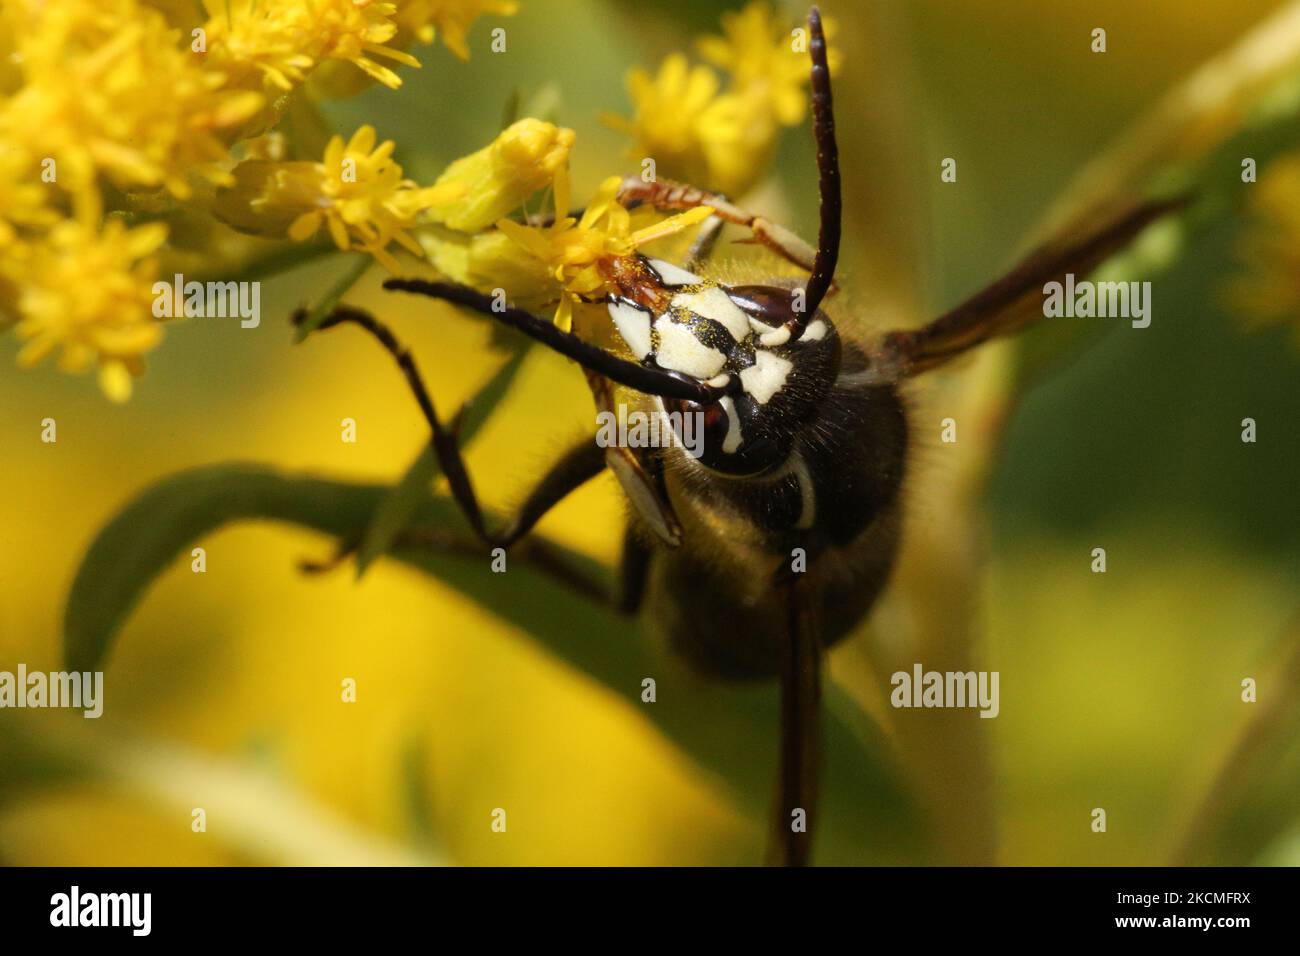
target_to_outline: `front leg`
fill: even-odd
[[[529,532],[550,509],[571,492],[602,471],[605,466],[605,453],[591,438],[568,450],[547,473],[524,502],[515,518],[502,529],[488,529],[469,474],[462,456],[456,427],[440,418],[413,358],[388,327],[366,312],[352,307],[338,307],[319,325],[319,331],[345,323],[356,324],[371,334],[392,356],[402,371],[431,431],[431,441],[441,470],[447,479],[454,498],[477,537],[489,548],[507,547]]]
[[[623,180],[618,197],[620,203],[629,208],[647,204],[662,211],[679,211],[704,206],[711,208],[718,219],[744,228],[750,232],[755,240],[789,262],[808,272],[812,271],[816,262],[817,250],[792,231],[735,205],[719,194],[711,193],[690,185],[662,179],[647,184],[637,176],[628,176]],[[706,229],[711,220],[706,220]]]

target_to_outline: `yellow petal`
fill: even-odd
[[[529,196],[550,184],[565,168],[574,139],[573,131],[527,117],[511,125],[486,147],[453,162],[436,181],[435,188],[461,187],[455,198],[443,201],[430,210],[430,218],[459,231],[478,232],[520,207]]]
[[[553,318],[553,323],[563,331],[568,332],[572,331],[572,323],[573,313],[572,300],[570,296],[566,294],[561,296],[556,312]]]
[[[713,212],[712,208],[701,206],[676,215],[654,225],[639,229],[628,238],[633,246],[639,246],[676,233],[693,226],[708,218]]]
[[[346,251],[351,247],[347,230],[341,218],[334,216],[326,216],[328,228],[337,247],[341,250]]]
[[[318,231],[322,214],[318,210],[299,215],[290,225],[288,229],[288,235],[290,239],[301,242],[309,239]]]
[[[536,257],[544,261],[549,261],[551,254],[551,247],[540,230],[525,226],[510,220],[501,219],[497,223],[497,228],[512,240]]]
[[[126,366],[121,361],[109,360],[102,365],[99,372],[99,384],[105,395],[112,401],[122,403],[130,399],[132,392],[132,378]]]

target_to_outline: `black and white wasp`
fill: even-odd
[[[610,257],[598,264],[612,289],[605,302],[627,358],[517,308],[494,309],[494,298],[464,285],[393,278],[384,287],[453,302],[510,326],[584,367],[599,409],[613,409],[616,393],[652,413],[697,413],[705,428],[698,457],[677,446],[653,448],[600,447],[591,439],[568,451],[544,475],[506,528],[487,528],[452,426],[439,417],[412,359],[388,329],[365,311],[336,307],[320,328],[355,322],[378,338],[399,363],[432,431],[432,444],[455,499],[486,548],[509,548],[561,499],[608,467],[617,477],[631,505],[616,606],[630,615],[645,610],[676,652],[704,674],[726,679],[779,678],[782,687],[780,769],[769,860],[789,864],[807,862],[814,825],[799,833],[788,822],[798,808],[815,824],[821,658],[825,649],[850,633],[866,616],[887,582],[903,529],[900,495],[912,446],[901,389],[907,381],[1043,314],[1034,304],[1044,284],[1068,272],[1087,273],[1169,207],[1163,204],[1138,204],[1077,241],[1039,249],[987,288],[925,326],[857,340],[842,333],[835,318],[834,279],[841,237],[841,188],[829,69],[820,15],[815,7],[808,17],[813,113],[820,189],[820,229],[816,249],[780,227],[694,186],[627,179],[618,197],[624,205],[676,210],[705,206],[713,211],[681,266],[636,254]],[[770,278],[724,284],[712,276],[708,255],[723,224],[744,226],[758,242],[810,274],[806,284]]]

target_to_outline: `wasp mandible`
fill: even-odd
[[[618,199],[629,208],[646,204],[665,211],[704,206],[712,210],[682,265],[635,253],[607,256],[598,264],[611,290],[603,300],[626,357],[519,308],[494,308],[494,298],[467,286],[419,279],[389,278],[384,287],[444,300],[495,319],[578,363],[586,372],[598,409],[613,410],[616,397],[677,424],[690,414],[703,424],[702,447],[689,455],[681,444],[652,448],[604,447],[589,439],[568,451],[546,472],[506,527],[488,528],[452,426],[439,416],[410,354],[387,327],[359,308],[337,307],[319,327],[356,323],[376,337],[398,362],[432,432],[431,442],[455,500],[485,547],[506,549],[525,536],[554,504],[609,467],[632,507],[623,547],[620,593],[610,599],[627,615],[646,611],[674,650],[703,674],[723,679],[779,679],[781,688],[780,762],[768,857],[773,864],[808,862],[815,818],[821,673],[824,652],[863,621],[887,582],[903,530],[901,495],[911,444],[902,389],[909,378],[937,367],[992,338],[1018,330],[1043,310],[1027,308],[1044,284],[1068,272],[1087,273],[1167,209],[1170,204],[1139,203],[1076,241],[1040,248],[983,291],[923,327],[858,337],[843,330],[834,305],[842,219],[841,181],[826,43],[819,11],[814,6],[808,17],[813,121],[819,179],[820,225],[815,249],[787,230],[700,188],[671,182],[626,179]],[[807,282],[760,276],[720,282],[708,260],[725,223],[746,228],[755,240],[808,274]],[[791,815],[801,811],[809,826],[792,827]]]

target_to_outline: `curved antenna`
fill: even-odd
[[[797,340],[831,286],[839,254],[842,212],[841,181],[834,121],[831,82],[824,34],[819,10],[814,5],[809,12],[808,23],[810,37],[809,50],[812,61],[811,79],[813,122],[819,175],[820,219],[818,246],[811,275],[806,288],[805,309],[795,315],[788,324],[792,338]]]
[[[391,278],[382,283],[385,289],[410,292],[446,301],[472,309],[517,329],[550,349],[611,380],[645,394],[709,404],[718,400],[726,391],[688,380],[658,369],[648,367],[625,360],[557,327],[552,323],[513,306],[498,310],[492,297],[469,287],[457,284],[416,279]]]

